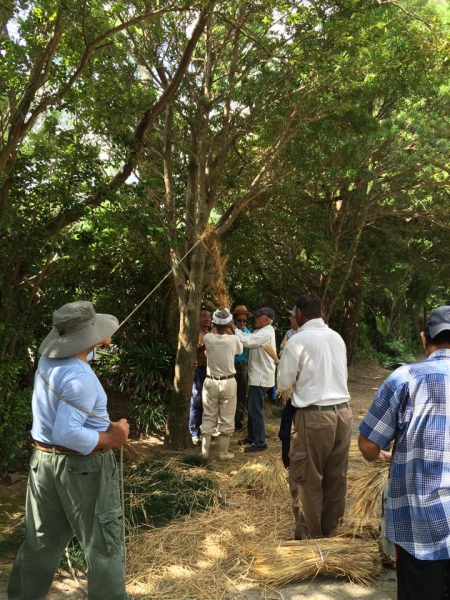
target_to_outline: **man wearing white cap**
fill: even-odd
[[[26,538],[20,549],[12,569],[8,586],[8,600],[31,600],[44,598],[48,592],[65,547],[75,533],[86,555],[88,567],[88,600],[130,600],[125,588],[122,525],[123,518],[121,506],[117,465],[112,450],[124,444],[128,438],[129,426],[125,419],[110,424],[107,409],[107,397],[98,379],[88,364],[88,358],[97,346],[108,346],[119,324],[114,316],[96,313],[90,301],[79,301],[65,305],[53,313],[53,329],[40,346],[41,356],[36,374],[32,402],[33,423],[32,434],[34,449],[31,458],[26,507]]]
[[[207,366],[206,378],[203,387],[203,418],[201,426],[202,454],[203,458],[208,458],[213,430],[218,427],[219,460],[231,460],[235,456],[228,452],[230,442],[230,438],[234,431],[234,421],[236,409],[236,394],[237,386],[235,376],[236,371],[234,361],[235,355],[241,354],[243,350],[242,344],[232,332],[230,327],[233,317],[227,308],[213,312],[213,325],[217,328],[217,333],[209,333],[205,335],[204,340],[206,350]]]

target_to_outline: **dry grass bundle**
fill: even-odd
[[[282,495],[285,496],[288,487],[286,471],[280,459],[270,454],[266,454],[260,460],[244,464],[238,471],[232,474],[231,481],[231,487],[243,489],[252,494],[254,494],[261,498],[270,498]],[[288,505],[285,509],[289,510]]]
[[[222,258],[220,241],[216,237],[211,236],[208,241],[209,249],[214,273],[212,282],[211,282],[209,287],[212,298],[212,306],[216,309],[227,308],[231,311],[232,299],[229,294],[227,286],[225,282],[225,270],[228,260],[228,256]]]
[[[279,586],[302,580],[313,578],[320,574],[346,578],[354,582],[366,585],[380,573],[381,565],[377,543],[354,539],[334,537],[325,539],[284,542],[278,546],[270,546],[266,544],[261,547],[257,547],[248,552],[254,556],[249,575],[268,585]]]
[[[356,439],[355,439],[351,441],[351,442],[349,450],[349,460],[360,461],[367,462],[362,455],[360,450],[359,449],[358,443]]]
[[[369,468],[363,471],[358,471],[358,477],[349,479],[349,494],[354,500],[354,501],[348,513],[350,519],[358,520],[362,522],[369,520],[378,516],[380,507],[383,489],[389,477],[389,463],[382,461],[377,461]]]
[[[263,348],[267,354],[271,357],[273,361],[277,364],[279,363],[279,359],[275,351],[272,346],[273,345],[267,344],[263,346]]]
[[[332,536],[351,538],[358,538],[364,540],[380,540],[380,535],[379,520],[362,523],[358,519],[358,521],[351,520],[346,518],[343,523],[340,524],[334,532]]]
[[[277,388],[277,397],[281,399],[284,405],[292,396],[292,394],[293,388],[289,388],[288,390],[283,390],[285,391],[279,390]]]
[[[163,453],[153,447],[143,444],[128,442],[123,446],[123,458],[125,462],[130,463],[135,463],[150,459],[150,458],[159,459],[163,456]]]
[[[244,588],[249,585],[247,578],[251,558],[246,551],[250,544],[276,544],[290,535],[292,520],[290,513],[288,495],[284,498],[266,499],[262,508],[261,500],[235,489],[225,508],[216,506],[207,511],[175,521],[165,527],[145,532],[130,538],[128,548],[127,571],[128,590],[143,600],[179,600],[184,597],[199,600],[246,598]]]

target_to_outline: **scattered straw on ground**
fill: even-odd
[[[291,537],[292,519],[290,508],[290,499],[285,473],[280,460],[278,466],[271,455],[265,455],[260,461],[253,461],[231,474],[221,473],[219,477],[223,498],[222,504],[213,507],[206,511],[175,521],[162,528],[141,532],[129,539],[127,567],[130,593],[138,593],[143,599],[177,600],[184,598],[203,600],[243,597],[242,589],[248,582],[247,576],[252,558],[248,553],[248,544],[276,544]],[[279,480],[280,486],[276,494],[273,487],[261,481],[268,473]],[[263,491],[257,495],[253,493],[255,486]]]
[[[239,488],[247,491],[262,498],[273,498],[279,496],[286,497],[287,485],[287,474],[284,468],[281,468],[279,457],[267,453],[262,460],[246,463],[237,472],[232,473],[231,484],[232,488]]]
[[[344,524],[340,526],[332,538],[289,542],[292,536],[292,522],[291,503],[286,472],[282,464],[277,439],[279,424],[266,421],[266,432],[269,439],[269,451],[250,457],[235,445],[238,435],[233,440],[234,460],[224,463],[216,463],[214,455],[207,472],[216,480],[218,489],[217,500],[206,510],[187,515],[159,528],[147,528],[129,536],[127,566],[129,593],[138,595],[143,600],[179,600],[184,597],[193,600],[219,600],[245,598],[245,590],[252,584],[261,589],[270,589],[293,582],[313,578],[319,574],[343,578],[366,584],[380,572],[380,563],[378,518],[374,517],[387,473],[386,464],[369,464],[362,458],[355,441],[350,451],[350,458],[357,462],[354,469],[349,472],[349,494],[354,500]],[[199,466],[199,473],[206,472]],[[181,464],[175,468],[186,468]]]

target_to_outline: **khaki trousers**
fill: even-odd
[[[316,411],[297,409],[293,422],[290,456],[289,484],[293,501],[293,509],[295,520],[295,539],[301,539],[308,537],[323,537],[331,534],[344,514],[347,488],[347,473],[349,448],[351,437],[352,413],[350,408],[335,409],[334,410]]]
[[[234,421],[236,409],[236,393],[237,385],[234,377],[222,380],[212,379],[207,377],[204,382],[202,399],[203,403],[203,417],[201,427],[201,433],[205,435],[211,435],[217,425],[219,434],[229,436],[233,435],[235,426]]]

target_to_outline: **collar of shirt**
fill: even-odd
[[[450,358],[450,348],[440,348],[435,351],[431,354],[429,356],[427,359],[446,359]]]
[[[328,325],[326,325],[322,318],[315,318],[309,320],[301,327],[300,327],[298,331],[302,331],[306,329],[317,328],[328,328]]]

